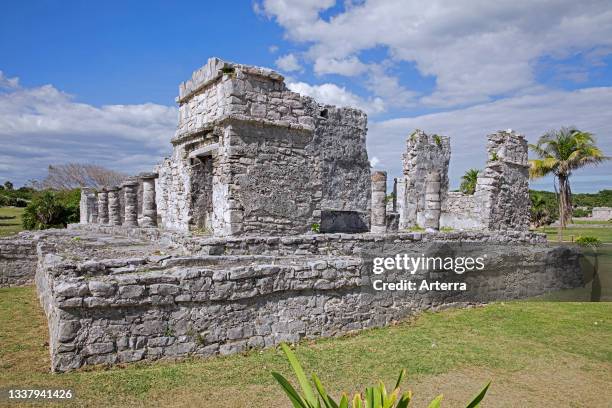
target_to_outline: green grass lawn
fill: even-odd
[[[573,242],[580,236],[593,236],[598,238],[603,242],[612,243],[612,223],[608,226],[604,227],[574,227],[568,228],[563,231],[563,241]],[[549,241],[558,241],[558,228],[549,226],[547,227],[538,229],[537,232],[545,232]]]
[[[612,220],[604,221],[606,220],[578,220],[574,219],[572,222],[573,224],[584,225],[610,225],[612,228]]]
[[[24,208],[10,207],[0,207],[0,237],[9,235],[14,234],[23,230],[22,223],[22,215],[24,211]]]
[[[365,331],[353,336],[301,343],[295,351],[308,373],[316,371],[333,396],[342,390],[353,391],[382,379],[391,386],[401,368],[408,368],[408,383],[415,393],[415,407],[423,406],[437,394],[444,393],[444,407],[461,406],[489,380],[494,381],[482,407],[552,406],[562,407],[604,406],[612,400],[612,303],[506,302],[475,308],[423,314],[415,319],[388,328]],[[141,363],[108,369],[98,368],[63,374],[50,374],[46,325],[33,287],[22,288],[0,289],[0,387],[75,388],[77,398],[60,406],[83,406],[286,407],[290,406],[270,374],[274,369],[294,380],[286,360],[278,350],[271,349],[224,357],[176,362]]]

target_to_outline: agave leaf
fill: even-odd
[[[397,408],[407,408],[410,402],[412,397],[412,393],[409,391],[405,393],[404,393],[400,399],[396,407]]]
[[[480,392],[467,406],[466,408],[477,408],[484,397],[491,383],[490,381]]]
[[[294,408],[313,408],[308,404],[306,403],[289,382],[280,374],[276,372],[272,372],[272,376],[276,379],[283,389],[292,403]]]
[[[428,408],[440,408],[442,399],[443,399],[443,395],[442,394],[438,396],[429,404]]]
[[[362,408],[363,406],[362,400],[360,394],[355,394],[352,404],[352,408]]]
[[[318,398],[315,396],[310,384],[301,366],[295,355],[287,345],[281,342],[281,347],[286,355],[289,362],[293,369],[304,394],[304,400],[309,404],[315,408]]]
[[[374,389],[370,387],[367,387],[366,390],[366,408],[375,408],[374,405]]]
[[[348,405],[349,402],[346,394],[343,394],[341,399],[340,401],[339,408],[349,408]]]
[[[326,408],[338,408],[338,404],[330,397],[329,396],[325,390],[320,380],[315,373],[314,375],[313,373],[312,378],[314,383],[317,390],[322,398]]]
[[[391,408],[397,399],[398,395],[398,390],[396,389],[387,397],[383,403],[382,408]]]
[[[373,407],[371,408],[380,408],[382,405],[382,397],[381,399],[382,394],[381,390],[378,388],[373,388]]]
[[[381,402],[385,403],[383,402],[386,400],[387,396],[387,391],[385,386],[383,382],[381,381],[379,381],[379,389],[381,396]]]
[[[407,372],[407,370],[406,369],[402,369],[399,375],[395,386],[394,389],[398,389],[400,386],[400,384],[405,376]]]

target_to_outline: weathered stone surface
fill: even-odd
[[[386,192],[387,174],[383,171],[376,171],[372,173],[371,182],[372,189],[371,216],[371,232],[376,233],[382,233],[386,232]]]
[[[134,227],[138,226],[138,184],[139,186],[138,179],[132,178],[123,182],[122,187],[123,192],[124,196],[124,215],[123,224],[130,227]]]
[[[142,182],[143,189],[142,206],[143,208],[141,226],[146,227],[157,227],[157,214],[156,195],[155,180],[157,177],[157,173],[143,173],[138,176]]]
[[[367,116],[359,110],[322,105],[311,99],[287,90],[282,76],[269,70],[210,59],[206,66],[195,72],[190,80],[181,85],[179,93],[179,126],[173,141],[174,153],[159,166],[158,195],[159,212],[163,227],[185,231],[192,230],[218,236],[243,235],[254,233],[291,234],[308,232],[314,224],[322,224],[321,211],[367,213],[370,199],[369,163],[365,144]]]
[[[81,188],[80,213],[80,224],[97,223],[97,206],[98,206],[96,194],[94,189],[89,188]]]
[[[303,338],[334,335],[368,327],[380,327],[417,311],[450,303],[461,304],[533,296],[547,291],[581,284],[582,275],[578,267],[578,254],[571,248],[547,248],[544,235],[525,232],[495,232],[322,234],[291,236],[255,236],[224,238],[201,238],[163,231],[152,237],[156,241],[167,241],[189,255],[153,256],[154,247],[139,247],[138,240],[129,244],[116,235],[106,240],[98,231],[133,234],[134,228],[81,224],[72,226],[64,242],[56,235],[53,245],[40,244],[40,264],[36,276],[38,291],[49,320],[53,371],[67,371],[86,365],[136,361],[140,360],[235,353],[253,347],[270,347],[282,341],[297,341]],[[454,251],[454,244],[460,246],[462,255],[487,253],[494,262],[485,271],[460,275],[438,272],[416,276],[431,279],[457,278],[468,283],[468,292],[383,292],[372,292],[371,285],[372,258],[407,253],[416,255]],[[116,255],[106,258],[94,242],[108,242],[103,250]],[[396,271],[384,275],[391,280],[407,277]],[[71,238],[78,233],[82,238],[76,242]],[[132,248],[120,258],[115,254]],[[149,234],[156,230],[140,228]]]
[[[108,210],[109,224],[114,226],[122,224],[121,210],[120,197],[119,199],[120,189],[116,186],[108,188]]]
[[[106,188],[102,188],[97,194],[98,206],[98,217],[97,222],[100,224],[109,224],[109,206],[108,191]]]
[[[400,215],[399,229],[405,229],[417,226],[424,226],[426,198],[426,177],[432,170],[440,173],[440,202],[445,203],[448,190],[448,168],[450,157],[450,140],[447,136],[429,135],[422,131],[417,129],[406,140],[407,151],[403,156],[403,178],[398,182],[397,195],[397,210]]]
[[[27,284],[32,282],[36,268],[37,258],[36,246],[37,242],[33,235],[28,232],[24,232],[17,235],[0,239],[0,287],[18,286]]]
[[[441,186],[441,180],[440,173],[435,170],[429,172],[426,179],[425,198],[424,227],[429,231],[435,231],[439,230],[440,224],[441,202],[441,196],[440,192]]]

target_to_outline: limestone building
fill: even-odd
[[[220,236],[254,233],[292,234],[310,231],[314,223],[320,225],[321,232],[343,231],[356,232],[369,230],[370,168],[365,144],[367,119],[363,111],[319,104],[313,99],[288,90],[281,75],[270,70],[225,62],[212,57],[205,66],[195,72],[190,80],[180,85],[177,101],[179,105],[179,121],[176,133],[172,140],[173,154],[158,167],[157,206],[162,226],[169,229],[204,231]]]

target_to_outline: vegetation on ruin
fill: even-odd
[[[474,194],[476,187],[477,183],[477,179],[480,172],[480,170],[472,168],[472,169],[467,170],[461,179],[460,190],[462,193],[470,195]]]
[[[440,136],[434,133],[433,138],[437,146],[440,147],[442,146],[442,140]]]
[[[570,177],[574,171],[586,166],[598,164],[608,159],[596,145],[595,137],[590,133],[569,127],[550,131],[541,136],[536,143],[528,145],[538,158],[530,161],[530,178],[537,178],[552,174],[555,181],[555,191],[559,192],[558,199],[560,230],[564,229],[572,217],[572,196],[570,182]]]
[[[294,352],[306,370],[319,373],[322,381],[333,395],[361,390],[375,378],[393,385],[398,371],[406,367],[414,395],[414,407],[427,406],[432,395],[443,393],[446,406],[460,406],[488,381],[493,380],[483,404],[487,406],[533,406],[565,406],[570,402],[578,406],[600,406],[602,401],[610,400],[609,383],[612,371],[612,303],[538,302],[495,303],[484,307],[428,313],[390,327],[365,331],[355,335],[300,343]],[[287,361],[279,349],[254,350],[244,354],[176,362],[139,363],[106,369],[97,368],[57,375],[50,373],[46,321],[33,287],[0,289],[0,387],[32,387],[75,388],[76,399],[60,403],[63,407],[86,406],[141,406],[150,404],[185,407],[208,406],[213,402],[215,407],[247,407],[257,400],[258,406],[287,407],[286,397],[270,373],[287,371]]]

